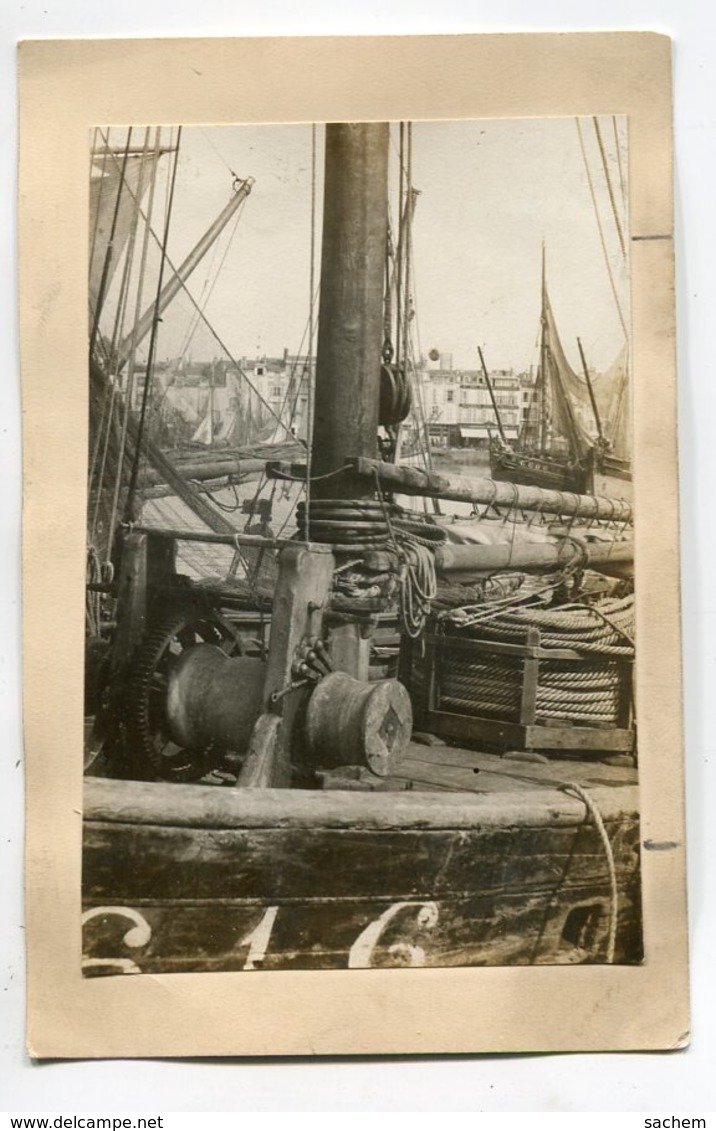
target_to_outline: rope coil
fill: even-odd
[[[541,644],[547,648],[568,648],[579,652],[632,658],[634,654],[634,603],[633,594],[622,598],[606,598],[589,605],[576,602],[556,609],[537,608],[530,606],[509,609],[503,606],[494,610],[479,608],[469,614],[465,609],[462,616],[452,615],[444,618],[445,629],[460,635],[525,644],[528,628],[539,628],[541,635]]]
[[[399,604],[404,630],[413,640],[421,633],[437,592],[437,583],[433,551],[447,540],[446,532],[435,524],[385,500],[380,492],[378,499],[366,500],[342,499],[311,499],[308,503],[300,502],[297,507],[298,536],[304,538],[308,529],[315,540],[331,544],[337,552],[355,553],[378,549],[392,550],[398,561],[398,576],[400,585]]]
[[[296,513],[299,536],[303,539],[308,524],[312,538],[354,552],[363,544],[374,548],[382,547],[399,550],[402,542],[434,549],[446,541],[447,535],[440,527],[420,519],[414,512],[405,510],[396,505],[374,500],[311,499],[308,510],[304,501],[298,503]]]
[[[594,726],[617,726],[625,693],[623,663],[634,658],[633,595],[622,599],[607,598],[590,605],[571,604],[554,610],[534,607],[483,609],[481,617],[464,622],[443,620],[445,630],[438,669],[438,686],[441,704],[462,714],[519,720],[524,676],[523,657],[498,655],[489,651],[491,642],[527,645],[529,629],[539,628],[541,649],[575,652],[574,658],[556,658],[540,653],[535,708],[536,717]],[[484,642],[485,650],[472,654],[450,649],[450,636]]]

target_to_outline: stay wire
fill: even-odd
[[[616,116],[612,114],[612,122],[617,163],[619,175],[620,191],[623,210],[626,215],[627,212],[627,201],[621,154],[621,146],[617,128]]]
[[[99,329],[99,324],[108,282],[109,272],[114,252],[114,241],[116,233],[122,194],[126,184],[126,170],[131,142],[132,128],[129,126],[123,157],[107,247],[104,260],[102,273],[90,340],[89,353],[91,358],[94,351]]]
[[[201,133],[214,151],[222,163],[234,179],[241,180],[236,173],[230,166],[212,139],[207,130],[200,128]]]
[[[143,302],[145,274],[148,254],[149,236],[149,228],[153,214],[158,165],[161,154],[161,127],[157,127],[155,132],[152,168],[146,219],[144,227],[138,284],[136,293],[133,326],[137,325],[140,317]],[[137,347],[136,336],[133,332],[127,364],[127,374],[117,476],[112,510],[116,514],[119,508],[119,496],[122,480],[126,451],[130,412],[134,393],[136,354]],[[137,205],[140,212],[141,199],[138,194]]]
[[[167,260],[167,248],[180,150],[182,127],[178,126],[175,156],[168,196],[165,217],[165,224],[155,302],[153,319],[139,421],[137,431],[135,456],[132,468],[125,514],[127,519],[131,518],[134,498],[137,482],[150,388],[153,376],[153,371],[160,318],[159,311],[159,302],[162,289],[165,265]]]
[[[622,255],[626,260],[626,251],[624,238],[616,204],[616,201],[608,166],[604,144],[600,126],[597,116],[593,116],[592,119],[600,153],[602,164],[617,233]]]
[[[626,322],[619,298],[606,243],[601,219],[596,198],[591,171],[589,165],[584,142],[580,120],[577,116],[575,120],[592,203],[599,234],[601,246],[610,284],[618,315],[626,342],[630,339]]]
[[[134,260],[139,216],[138,212],[144,186],[145,165],[149,135],[149,127],[145,131],[137,189],[137,194],[134,199],[131,230],[126,250],[118,303],[115,315],[110,351],[111,364],[110,371],[111,392],[105,442],[100,470],[92,532],[94,538],[98,519],[100,502],[103,492],[107,459],[115,418],[115,402],[119,388],[119,368],[117,362],[117,349],[120,338],[124,336],[130,285]],[[116,520],[116,502],[120,480],[118,471],[115,483],[108,527],[109,538],[112,538]]]
[[[242,367],[234,357],[215,328],[201,311],[199,304],[191,292],[186,281],[180,278],[178,272],[168,255],[164,257],[169,268],[175,277],[179,279],[180,285],[192,305],[199,313],[201,319],[216,342],[254,394],[257,399],[277,422],[286,434],[290,437],[290,431],[263,396],[259,392]],[[162,243],[156,232],[150,227],[150,235],[161,251]],[[146,222],[146,216],[140,207],[140,214]],[[298,441],[305,446],[304,441]],[[130,188],[129,193],[133,195]]]
[[[182,360],[189,348],[198,328],[200,316],[204,316],[207,307],[230,252],[246,203],[246,197],[239,206],[236,215],[218,266],[215,268],[215,260],[219,250],[219,240],[215,247],[215,254],[212,258],[212,262],[207,273],[207,278],[203,289],[205,290],[209,282],[209,274],[214,271],[214,276],[209,287],[208,291],[200,305],[200,309],[195,310],[193,323],[187,341],[183,344],[180,356]]]
[[[129,413],[133,393],[135,349],[130,352],[123,407],[117,471],[112,503],[110,526],[110,537],[114,527],[119,507],[119,501],[124,463]],[[134,255],[134,246],[139,218],[139,207],[144,189],[144,180],[151,133],[151,129],[147,126],[143,145],[142,162],[133,218],[134,228],[132,247],[132,260]],[[145,224],[140,261],[140,271],[135,302],[134,323],[138,320],[146,258],[147,237]],[[159,127],[155,135],[153,166],[151,178],[149,208],[153,207],[153,195],[157,169],[159,135]]]
[[[130,127],[128,132],[119,177],[108,241],[105,253],[100,284],[90,337],[89,358],[93,357],[99,331],[99,323],[113,255],[113,247],[122,193],[126,185],[126,168],[132,131]],[[97,459],[99,454],[104,427],[105,416],[112,392],[111,385],[106,391],[102,417],[91,459],[88,480],[90,484],[93,482]],[[119,161],[115,157],[115,165],[120,165]]]
[[[310,205],[310,252],[309,275],[309,324],[308,347],[308,388],[306,422],[306,438],[307,442],[306,461],[306,540],[310,541],[309,519],[313,429],[313,387],[315,380],[314,347],[315,316],[314,305],[315,277],[316,221],[316,124],[312,122],[311,133],[311,182]]]
[[[90,276],[91,274],[95,254],[102,200],[106,183],[106,170],[108,155],[109,141],[107,141],[103,153],[97,197],[96,211],[90,248],[89,265]],[[102,137],[100,129],[96,128],[94,133],[92,150],[94,154],[98,135]],[[108,139],[111,132],[108,128]]]

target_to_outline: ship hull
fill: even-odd
[[[581,467],[553,458],[506,453],[491,453],[491,476],[496,480],[553,490],[567,491],[579,494],[590,494],[588,471]]]
[[[616,963],[641,961],[637,790],[610,767],[594,765],[592,794],[604,821],[616,870],[617,900],[614,907],[604,846],[580,799],[557,788],[564,767],[514,765],[505,773],[502,759],[486,764],[482,755],[479,792],[406,791],[401,792],[301,791],[253,791],[88,779],[84,814],[83,971],[85,975],[413,966],[442,967],[606,962],[610,917],[616,914]],[[459,791],[465,768],[456,768],[453,787]]]
[[[590,495],[603,495],[631,500],[631,462],[608,454],[596,456],[585,465],[579,465],[556,458],[518,453],[492,451],[490,455],[491,477],[496,480],[512,482],[516,484]]]

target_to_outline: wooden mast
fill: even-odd
[[[344,471],[348,458],[358,456],[374,460],[378,454],[379,401],[384,320],[384,282],[388,224],[388,171],[389,123],[327,124],[326,129],[325,179],[319,320],[317,345],[314,426],[312,439],[310,496],[326,500],[373,499],[376,483],[357,474],[353,468]],[[334,668],[366,681],[369,667],[369,642],[356,623],[335,626],[329,643]]]
[[[498,428],[501,440],[506,445],[507,441],[502,422],[497,401],[486,365],[481,347],[478,345],[478,353],[485,382],[490,397]]]
[[[592,409],[598,434],[598,439],[600,444],[604,444],[604,437],[600,415],[597,404],[591,379],[581,341],[578,336],[577,341],[579,352]]]
[[[541,299],[541,333],[540,356],[540,452],[544,455],[547,447],[548,411],[547,361],[548,357],[547,324],[547,307],[545,246],[543,241],[542,248],[542,276]]]
[[[362,498],[373,496],[374,486],[351,471],[323,480],[316,478],[343,468],[349,455],[376,459],[383,322],[383,294],[388,213],[387,186],[389,127],[387,123],[327,124],[321,282],[316,368],[315,417],[312,450],[312,494],[321,498]]]

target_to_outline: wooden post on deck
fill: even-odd
[[[279,575],[274,596],[272,625],[263,691],[262,712],[255,725],[246,759],[237,782],[238,786],[246,788],[288,787],[291,783],[291,747],[300,706],[305,703],[306,687],[291,689],[294,676],[293,668],[297,647],[306,637],[321,635],[323,617],[329,597],[335,559],[327,547],[296,545],[283,548],[279,560]]]

